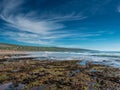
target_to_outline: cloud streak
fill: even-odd
[[[117,8],[117,10],[120,14],[120,4]]]
[[[77,15],[74,13],[63,15],[56,15],[58,14],[50,15],[51,16],[47,15],[47,17],[45,14],[41,15],[35,15],[38,13],[35,11],[30,11],[26,13],[22,13],[19,11],[22,11],[22,7],[21,7],[24,2],[24,0],[18,0],[20,1],[14,0],[3,0],[1,7],[0,18],[5,21],[6,21],[6,27],[8,27],[16,29],[19,32],[14,32],[10,31],[4,34],[9,36],[12,39],[21,42],[27,43],[42,44],[52,44],[57,39],[71,36],[72,35],[67,32],[64,32],[59,34],[60,30],[65,28],[66,26],[60,22],[72,20],[80,20],[85,18],[87,17],[80,15],[82,14],[77,14]],[[29,33],[24,33],[27,32]]]

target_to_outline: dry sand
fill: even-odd
[[[14,54],[25,54],[27,52],[25,51],[19,51],[7,50],[0,50],[0,55],[4,55],[9,54],[9,55]]]

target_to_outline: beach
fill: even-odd
[[[86,62],[86,65],[80,63],[83,63],[83,60],[39,60],[28,57],[16,59],[9,59],[10,57],[23,54],[24,53],[19,53],[14,51],[14,54],[13,52],[8,54],[2,54],[0,57],[0,90],[12,89],[23,90],[120,90],[120,68],[116,68],[109,66],[97,64],[93,64],[89,62]]]

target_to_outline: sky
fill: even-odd
[[[0,43],[5,43],[16,44],[34,46],[47,46],[64,47],[81,48],[99,50],[116,51],[120,51],[120,0],[0,0]]]

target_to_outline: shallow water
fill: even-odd
[[[8,82],[10,83],[7,83],[0,85],[0,90],[23,90],[25,85],[23,84],[19,84],[16,86],[14,86],[12,82]]]
[[[32,57],[38,60],[82,60],[84,61],[80,63],[83,65],[87,64],[86,63],[86,62],[90,62],[96,64],[102,64],[111,66],[120,68],[120,52],[50,52],[45,51],[41,52],[27,52],[27,55],[15,56],[11,58],[25,58]]]
[[[30,89],[31,90],[45,90],[45,86],[37,86]]]

